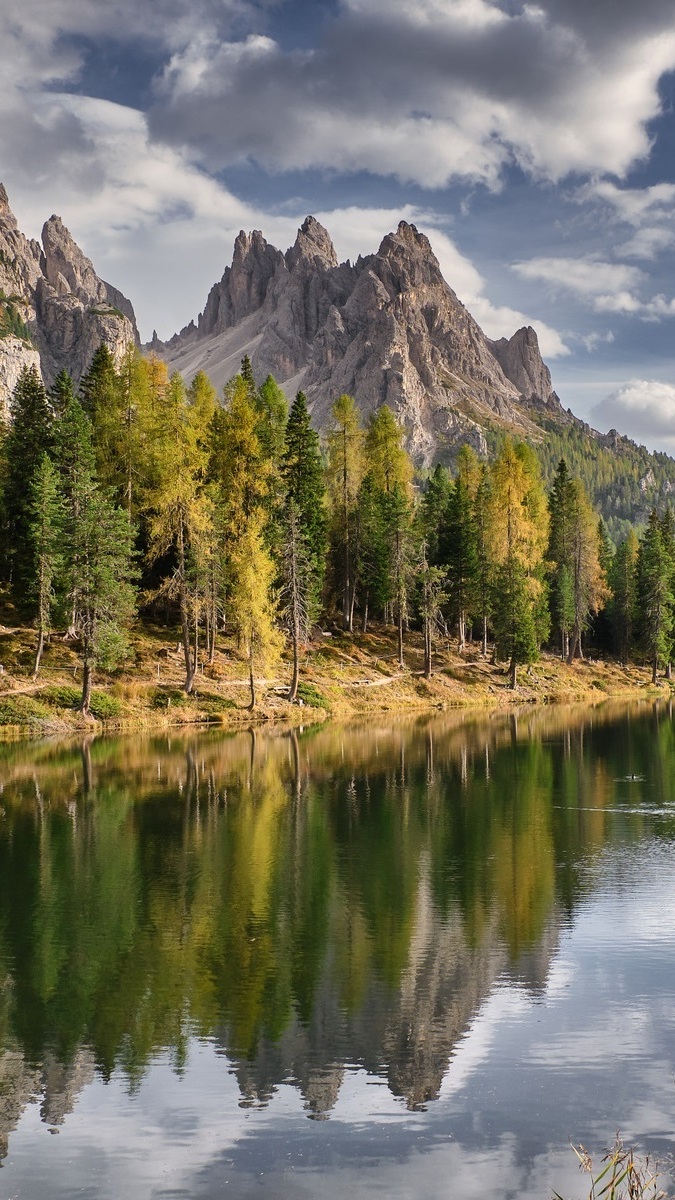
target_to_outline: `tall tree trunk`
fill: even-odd
[[[196,664],[193,659],[185,577],[185,556],[184,533],[181,525],[178,541],[179,570],[179,591],[181,630],[181,637],[183,648],[186,675],[184,689],[187,695],[191,695],[193,691]]]
[[[350,633],[353,633],[354,623],[354,615],[356,599],[356,582],[354,579],[352,587],[350,602],[349,623],[348,629]]]
[[[255,708],[256,700],[253,657],[253,644],[251,640],[249,648],[249,679],[251,698],[250,709],[252,712]]]
[[[398,659],[399,665],[402,669],[404,666],[403,649],[403,614],[401,605],[399,602],[398,609],[397,634],[398,648]]]
[[[672,679],[672,665],[671,661],[668,661],[665,668],[665,677],[668,681]]]
[[[465,650],[466,642],[466,614],[464,609],[460,607],[458,617],[458,648],[459,652],[463,652]]]
[[[364,635],[367,633],[368,619],[368,598],[366,597],[364,604],[362,619],[362,632]]]
[[[426,617],[424,627],[424,676],[427,680],[431,677],[432,669],[432,649],[431,626],[431,621]]]
[[[351,573],[351,560],[349,514],[347,458],[347,438],[345,425],[343,433],[343,501],[344,533],[344,558],[343,599],[343,627],[346,631],[351,629],[350,603],[351,583],[350,579]]]
[[[517,663],[515,657],[516,656],[512,656],[510,664],[509,674],[510,676],[510,688],[514,691],[516,687],[517,671]]]
[[[488,647],[487,628],[488,630],[487,616],[483,614],[482,625],[482,652],[483,656],[487,656],[488,651]]]
[[[292,635],[293,665],[293,669],[291,682],[289,690],[289,702],[296,702],[299,679],[299,632],[297,620],[294,619]]]
[[[84,648],[83,657],[83,681],[80,711],[83,715],[88,716],[89,714],[93,681],[93,668],[88,638]]]
[[[653,660],[652,669],[652,683],[654,686],[657,682],[658,666],[658,657],[659,656],[655,655]]]
[[[38,636],[38,640],[34,660],[32,678],[34,682],[38,677],[45,639],[43,626],[40,625]]]

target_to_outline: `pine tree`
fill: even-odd
[[[53,607],[55,602],[55,582],[62,567],[63,557],[62,551],[64,510],[59,488],[59,475],[46,452],[40,462],[33,481],[30,512],[31,516],[30,532],[33,544],[36,568],[35,585],[36,623],[38,636],[33,668],[33,680],[37,679],[45,642],[51,632]]]
[[[446,467],[438,463],[429,479],[422,499],[421,510],[421,521],[424,539],[426,544],[428,562],[432,565],[438,565],[440,561],[439,543],[444,519],[449,504],[453,482]]]
[[[608,593],[605,576],[600,563],[600,549],[597,519],[582,483],[576,479],[569,482],[569,515],[571,548],[572,552],[570,571],[572,586],[574,621],[567,662],[572,661],[576,654],[583,658],[581,642],[582,634],[587,627],[590,615],[599,611],[603,606]]]
[[[57,376],[54,382],[49,389],[48,394],[49,401],[53,414],[57,419],[63,413],[69,402],[74,396],[74,388],[72,379],[66,370],[62,370]]]
[[[95,352],[88,370],[82,378],[79,385],[79,394],[84,411],[92,422],[117,406],[117,373],[112,353],[106,344],[101,343]]]
[[[21,614],[25,616],[33,616],[35,612],[35,590],[36,568],[33,543],[31,537],[32,513],[31,509],[34,481],[44,453],[51,451],[53,419],[45,388],[35,367],[23,369],[13,394],[11,406],[12,420],[5,446],[7,470],[4,490],[5,548],[8,576],[11,580],[13,597]]]
[[[427,553],[427,546],[423,530],[420,541],[420,562],[417,574],[417,607],[422,620],[424,643],[424,661],[423,672],[426,679],[431,678],[433,661],[433,641],[434,633],[442,621],[442,607],[447,598],[445,571],[443,567],[430,564]]]

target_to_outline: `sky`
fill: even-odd
[[[286,250],[305,216],[312,213],[329,229],[341,260],[372,252],[403,217],[428,234],[447,280],[490,337],[510,336],[522,324],[533,324],[562,404],[602,431],[615,427],[652,448],[675,451],[675,7],[670,0],[303,0],[60,0],[0,2],[0,175],[24,234],[38,236],[45,218],[57,212],[102,276],[132,299],[143,338],[168,337],[201,312],[209,289],[229,262],[238,230],[261,229],[270,242]]]

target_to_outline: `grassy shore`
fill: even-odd
[[[250,711],[247,667],[233,642],[222,638],[213,663],[200,664],[192,697],[183,692],[183,660],[176,629],[139,624],[132,635],[132,656],[122,669],[112,675],[98,674],[92,704],[92,717],[85,719],[77,712],[82,676],[76,645],[55,634],[46,650],[38,682],[30,680],[35,635],[32,629],[0,625],[0,738],[63,733],[80,729],[152,729],[201,723],[219,723],[230,729],[270,720],[304,724],[329,718],[352,719],[375,713],[398,713],[465,708],[493,709],[516,704],[597,702],[610,697],[670,696],[671,684],[662,679],[654,690],[648,668],[600,661],[578,661],[571,666],[546,653],[533,667],[520,669],[517,689],[511,690],[504,666],[495,666],[474,646],[461,656],[451,644],[436,647],[433,677],[424,680],[421,636],[411,632],[406,642],[404,671],[397,662],[395,631],[378,626],[367,634],[346,635],[337,630],[317,636],[304,651],[299,703],[290,705],[286,698],[291,664],[283,659],[273,678],[258,681],[259,704]]]

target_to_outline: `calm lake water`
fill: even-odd
[[[666,1157],[675,1143],[675,724],[666,704],[631,708],[556,709],[487,718],[455,717],[289,733],[193,734],[0,747],[0,1198],[142,1200],[150,1197],[291,1200],[384,1197],[442,1200],[588,1194],[568,1141],[602,1152],[617,1131]]]

